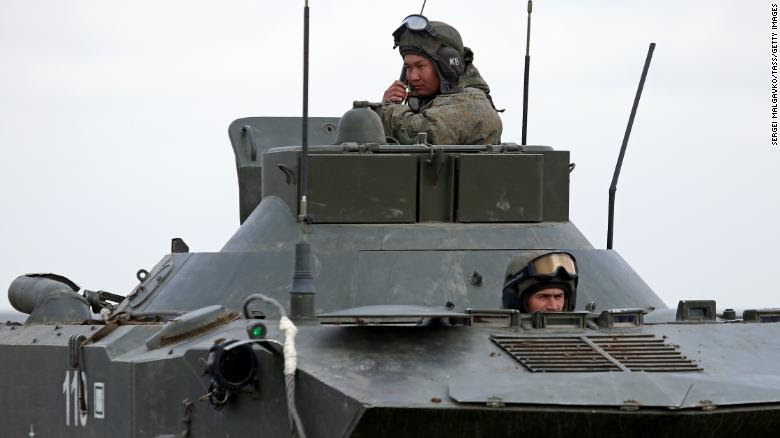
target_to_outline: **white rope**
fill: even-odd
[[[279,327],[280,331],[284,332],[285,336],[283,347],[284,365],[284,375],[293,375],[297,368],[297,352],[295,346],[295,337],[298,331],[298,329],[290,319],[285,316],[280,316]]]

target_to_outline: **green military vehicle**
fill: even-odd
[[[377,436],[637,435],[768,434],[780,425],[780,374],[777,367],[780,312],[771,310],[717,311],[714,302],[681,302],[677,309],[667,307],[615,250],[595,249],[568,219],[570,153],[548,147],[514,145],[398,145],[339,138],[339,118],[309,118],[310,219],[304,230],[312,249],[312,280],[317,294],[307,296],[314,314],[293,315],[297,369],[292,380],[295,399],[288,403],[285,374],[285,335],[280,329],[280,310],[263,300],[273,298],[289,310],[296,244],[301,236],[297,176],[300,157],[298,118],[244,118],[229,127],[239,177],[241,226],[218,253],[191,253],[179,238],[151,271],[138,271],[139,284],[124,298],[100,291],[83,291],[67,278],[52,274],[23,275],[10,286],[9,299],[16,308],[30,315],[24,325],[1,325],[3,436],[288,436],[296,410],[303,436]],[[564,250],[575,256],[580,269],[576,308],[574,312],[522,314],[499,305],[508,260],[532,250]],[[347,114],[362,121],[364,107]]]

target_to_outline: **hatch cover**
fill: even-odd
[[[624,371],[666,372],[697,371],[702,370],[696,363],[682,355],[676,346],[671,345],[651,334],[623,334],[617,335],[545,336],[492,335],[491,340],[524,366],[531,372],[591,372]]]

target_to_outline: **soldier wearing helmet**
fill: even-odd
[[[517,309],[522,313],[530,313],[538,311],[573,311],[576,303],[576,291],[578,276],[576,261],[571,254],[564,252],[553,252],[529,251],[521,256],[513,257],[508,267],[503,290],[502,303],[504,308]]]
[[[441,22],[429,21],[423,15],[411,15],[405,19],[400,27],[393,33],[395,44],[404,60],[404,67],[400,80],[394,82],[384,93],[381,106],[373,108],[381,117],[386,135],[394,138],[403,144],[415,144],[418,133],[426,133],[428,142],[434,144],[499,144],[503,126],[490,97],[490,89],[473,64],[473,52],[468,47],[464,47],[459,33],[453,27]]]

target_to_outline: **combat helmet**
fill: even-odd
[[[564,252],[529,251],[511,259],[506,273],[502,297],[502,304],[504,308],[518,309],[523,313],[527,313],[527,299],[537,291],[547,288],[559,288],[563,290],[565,296],[564,311],[573,311],[576,303],[576,290],[578,282],[578,271],[575,258],[571,254]]]
[[[422,15],[416,14],[405,18],[399,28],[393,33],[395,44],[394,48],[398,47],[402,57],[410,53],[423,55],[433,61],[440,79],[440,93],[446,93],[459,92],[458,81],[465,68],[465,49],[460,35],[455,28],[445,23],[437,21],[430,21]],[[402,74],[402,82],[405,78],[405,69]]]

